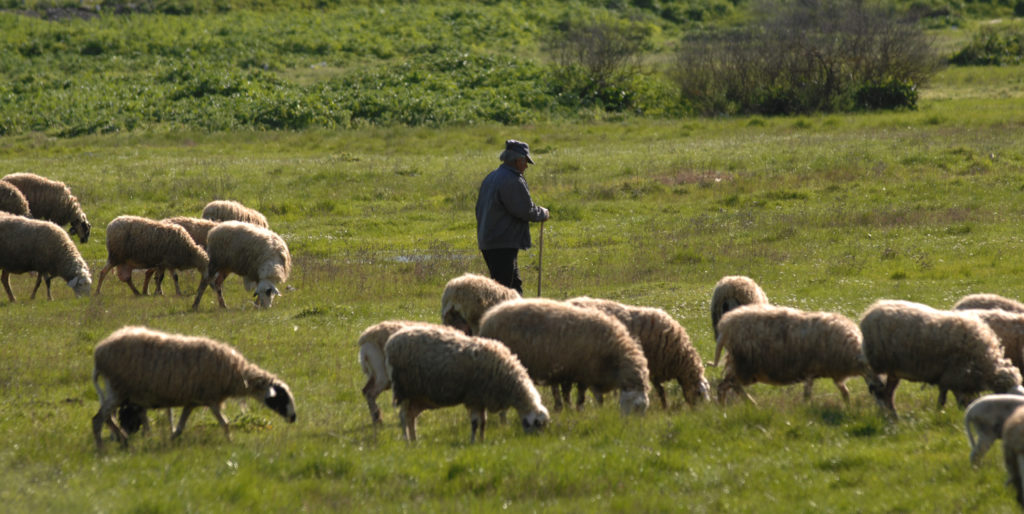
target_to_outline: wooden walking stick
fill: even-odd
[[[544,224],[543,220],[540,224],[539,238],[538,253],[538,273],[537,296],[541,298],[542,267],[543,245],[543,234]]]

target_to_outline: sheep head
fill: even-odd
[[[282,295],[273,282],[263,279],[265,280],[260,280],[255,289],[254,296],[257,306],[261,308],[267,308],[271,307],[274,297]]]
[[[547,426],[550,420],[549,414],[546,408],[542,405],[538,405],[536,409],[532,409],[524,414],[521,414],[521,420],[525,433],[532,433],[540,430]]]
[[[296,416],[294,402],[292,395],[287,385],[282,382],[274,382],[268,387],[264,396],[263,401],[270,409],[276,412],[283,417],[290,423],[295,422]]]
[[[620,409],[623,415],[627,415],[632,413],[643,414],[646,410],[649,404],[648,396],[645,390],[642,389],[638,390],[623,390],[620,395]]]

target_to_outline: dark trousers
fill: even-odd
[[[505,286],[517,290],[522,296],[522,282],[520,278],[517,261],[518,248],[502,248],[500,249],[494,249],[482,250],[483,257],[488,267],[491,278]]]

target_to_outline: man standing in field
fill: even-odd
[[[522,294],[522,282],[519,275],[517,260],[518,250],[530,248],[531,244],[529,222],[544,222],[550,215],[548,209],[534,204],[523,174],[528,166],[534,163],[529,154],[529,147],[527,143],[511,139],[506,141],[505,148],[498,158],[504,163],[488,174],[481,184],[476,209],[478,245],[493,279],[507,287],[513,288]]]

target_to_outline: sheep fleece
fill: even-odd
[[[458,314],[468,324],[472,334],[477,334],[479,330],[480,320],[486,310],[495,305],[505,301],[521,298],[516,290],[504,286],[491,278],[476,274],[466,273],[449,281],[443,290],[441,317],[444,323],[452,325],[457,324],[454,314]]]
[[[0,268],[12,274],[16,274],[34,271],[50,276],[59,276],[68,282],[78,276],[90,277],[89,268],[67,233],[60,227],[48,221],[30,219],[8,214],[0,214]]]

